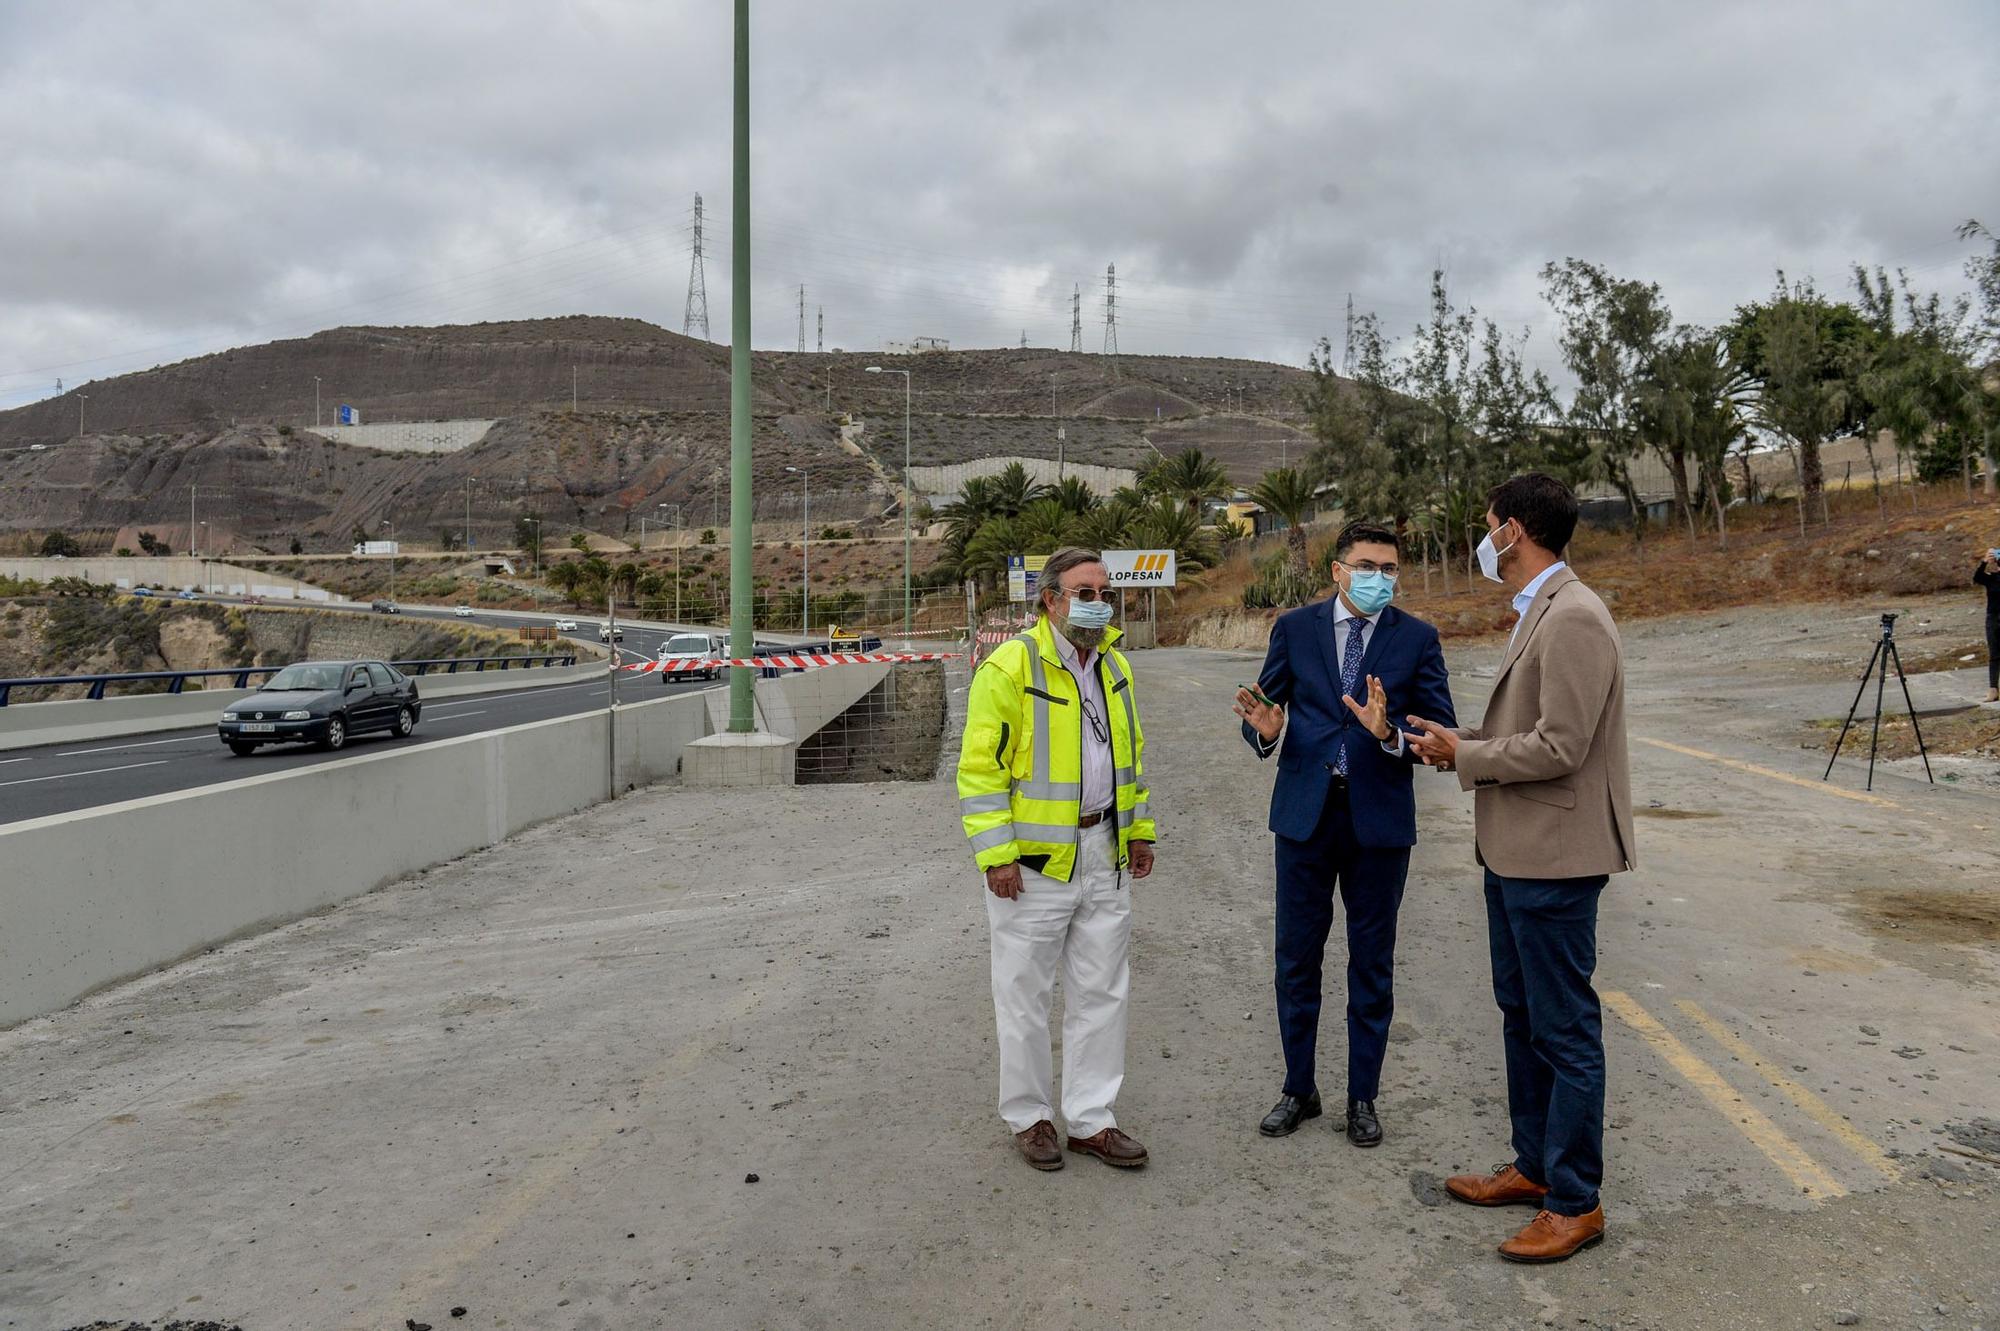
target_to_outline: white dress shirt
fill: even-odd
[[[1337,678],[1346,652],[1348,640],[1353,631],[1351,623],[1356,620],[1362,621],[1361,648],[1364,659],[1382,612],[1366,616],[1358,614],[1337,593],[1334,604],[1336,656],[1333,663]],[[1382,749],[1391,755],[1402,756],[1405,743],[1403,729],[1391,718],[1386,718],[1392,726],[1392,739],[1380,741]],[[1282,729],[1279,737],[1265,741],[1258,735],[1260,757],[1267,756],[1277,745],[1282,735]],[[1356,702],[1364,706],[1368,703],[1365,677],[1357,683]]]
[[[1082,742],[1080,815],[1086,816],[1111,809],[1114,799],[1114,765],[1110,739],[1110,719],[1097,664],[1100,652],[1092,652],[1088,661],[1083,660],[1080,651],[1058,629],[1052,633],[1058,656],[1077,683],[1080,698],[1087,713],[1094,713],[1106,739],[1099,741],[1087,715],[1080,720]]]
[[[1535,598],[1548,579],[1560,570],[1566,568],[1566,562],[1559,560],[1534,578],[1518,593],[1513,596],[1512,604],[1517,613],[1517,620],[1510,634],[1510,649],[1522,623]]]

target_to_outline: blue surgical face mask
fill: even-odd
[[[1393,597],[1395,588],[1395,578],[1378,570],[1351,571],[1345,594],[1350,603],[1365,616],[1373,616],[1389,604]]]
[[[1081,602],[1072,597],[1068,599],[1067,622],[1074,627],[1087,630],[1107,627],[1113,619],[1113,605],[1107,600],[1101,599],[1089,602]]]

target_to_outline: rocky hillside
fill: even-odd
[[[529,654],[547,649],[495,630],[337,612],[143,600],[134,598],[24,597],[0,600],[0,677],[269,665],[322,657],[373,657],[404,660]],[[11,701],[26,702],[85,695],[86,685],[18,691]],[[148,691],[135,685],[126,692]]]
[[[385,521],[406,541],[428,545],[472,522],[475,545],[512,544],[515,515],[539,514],[554,541],[575,530],[636,536],[641,519],[670,521],[660,505],[683,505],[689,526],[727,520],[728,348],[682,337],[638,320],[581,317],[439,328],[349,328],[206,356],[94,383],[0,415],[0,442],[15,445],[0,479],[0,534],[66,530],[82,539],[136,525],[186,532],[189,491],[202,498],[197,519],[236,536],[236,548],[282,552],[296,536],[310,551],[343,549],[357,525],[376,535]],[[900,374],[866,374],[869,364],[911,370],[911,458],[920,464],[1010,455],[1053,456],[1059,415],[1070,459],[1126,467],[1191,446],[1211,451],[1243,483],[1309,446],[1297,399],[1308,378],[1302,370],[1254,361],[1166,357],[1108,357],[1028,349],[938,353],[890,358],[865,353],[759,353],[755,361],[758,519],[789,519],[800,508],[799,479],[785,467],[811,468],[815,516],[861,523],[892,511],[903,454],[904,385]],[[323,420],[349,402],[370,422],[497,419],[482,444],[451,455],[396,454],[351,447],[314,433],[314,379],[320,381]],[[80,393],[86,394],[84,436],[75,434]],[[579,410],[568,409],[574,372]]]

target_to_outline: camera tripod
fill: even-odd
[[[1928,781],[1934,782],[1917,717],[1893,635],[1894,622],[1899,616],[1894,613],[1884,613],[1880,618],[1881,631],[1868,664],[1861,677],[1860,685],[1822,779],[1828,780],[1847,734],[1852,727],[1869,680],[1873,676],[1877,685],[1873,718],[1866,789],[1871,791],[1878,748],[1882,706],[1888,672],[1893,667],[1901,687]]]

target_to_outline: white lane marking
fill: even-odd
[[[11,759],[0,759],[0,765],[5,765],[11,763],[30,761],[28,758],[13,758]]]
[[[213,740],[214,736],[207,733],[157,741],[136,743],[83,750],[62,751],[52,756],[58,757],[79,756],[180,743],[195,742],[199,740]]]
[[[464,712],[452,713],[448,719],[457,719],[460,717],[484,714],[487,709],[482,708]],[[439,709],[428,709],[434,716]]]
[[[8,786],[95,775],[166,764],[169,760],[156,760],[148,762],[138,763],[80,772],[59,774],[0,782],[0,786]]]

